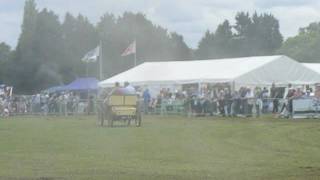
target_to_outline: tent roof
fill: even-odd
[[[50,88],[46,90],[44,90],[50,93],[58,92],[59,91],[63,91],[64,90],[64,86],[55,86]]]
[[[105,87],[111,86],[116,82],[123,82],[128,81],[134,85],[166,84],[184,84],[202,82],[210,83],[227,82],[233,82],[244,85],[271,84],[272,82],[281,83],[307,83],[320,80],[320,75],[311,71],[299,63],[285,56],[256,56],[254,57],[249,57],[225,59],[207,60],[183,61],[155,62],[147,62],[129,70],[119,74],[99,83],[100,86]]]
[[[320,63],[303,63],[303,65],[311,69],[316,72],[320,73]]]
[[[79,78],[69,84],[63,87],[63,90],[97,90],[98,88],[98,83],[99,81],[95,78]]]

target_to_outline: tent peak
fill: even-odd
[[[169,60],[165,61],[161,60],[157,61],[146,61],[143,63],[139,65],[141,65],[153,63],[174,63],[197,62],[214,61],[220,61],[237,60],[245,60],[243,59],[249,60],[253,60],[270,59],[275,59],[283,57],[288,57],[284,55],[271,55],[269,56],[255,56],[239,57],[223,58],[205,59],[187,60]]]

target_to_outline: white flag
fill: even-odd
[[[99,56],[100,52],[100,48],[99,46],[94,49],[88,52],[82,59],[82,61],[88,63],[92,62],[96,62]]]
[[[134,42],[130,44],[128,48],[123,52],[121,56],[127,56],[133,54],[137,53],[136,52],[136,41],[134,41]]]

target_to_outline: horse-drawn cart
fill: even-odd
[[[104,106],[104,111],[101,116],[101,124],[103,127],[105,119],[107,122],[108,127],[113,127],[115,121],[120,121],[124,122],[127,126],[130,126],[133,121],[135,126],[140,127],[142,119],[141,112],[137,95],[132,95],[126,94],[124,95],[112,94],[105,103]]]

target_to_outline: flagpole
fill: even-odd
[[[134,66],[138,65],[137,64],[136,52],[134,55]]]
[[[89,108],[88,110],[89,106],[89,95],[90,91],[89,93],[89,88],[87,88],[87,103],[86,101],[87,105],[87,109],[86,110],[88,115],[89,113]],[[89,71],[88,73],[89,69],[88,71],[89,62],[86,62],[86,76],[88,79],[89,75]]]
[[[88,65],[89,63],[87,61],[86,66],[86,77],[90,76],[87,74],[89,74],[88,71]]]
[[[104,72],[103,74],[103,69],[102,54],[102,42],[100,39],[99,52],[99,76],[100,80],[103,80],[104,77],[103,76]]]
[[[134,60],[134,67],[136,67],[137,63],[137,56],[136,58],[137,50],[137,44],[136,39],[135,37],[134,44],[135,42],[135,47]]]

